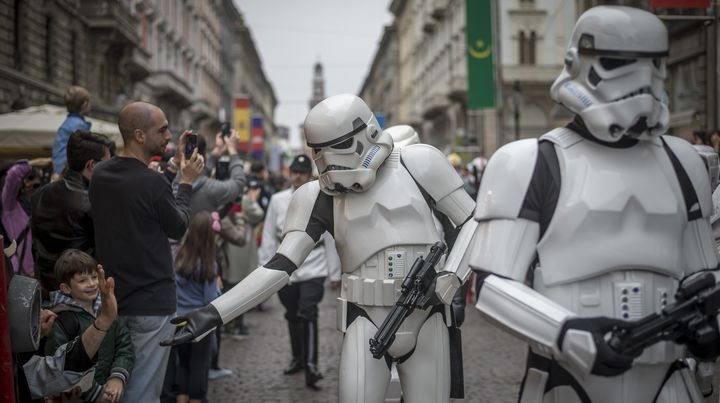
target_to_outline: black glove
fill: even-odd
[[[613,319],[605,317],[592,317],[588,318],[579,318],[569,319],[564,325],[560,333],[557,344],[561,350],[566,332],[571,329],[583,330],[591,333],[595,342],[597,353],[591,370],[591,374],[603,376],[616,376],[621,374],[628,370],[632,367],[633,360],[643,352],[639,351],[631,355],[621,353],[616,351],[609,346],[604,338],[606,334],[616,328],[621,329],[630,327],[630,323],[622,320]]]
[[[170,339],[161,341],[160,346],[168,346],[181,344],[189,342],[204,334],[222,324],[222,320],[219,313],[212,304],[208,304],[207,306],[191,311],[182,316],[171,319],[172,324],[176,325],[175,335]]]
[[[718,330],[718,322],[714,316],[708,320],[708,325],[697,331],[695,337],[684,340],[679,339],[678,342],[685,344],[689,352],[694,356],[703,361],[714,361],[720,354],[720,333]]]

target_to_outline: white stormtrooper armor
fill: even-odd
[[[219,316],[225,324],[268,297],[288,282],[288,276],[305,258],[323,233],[329,231],[335,240],[343,271],[341,296],[338,301],[338,328],[345,333],[340,364],[340,402],[382,402],[390,377],[390,362],[396,361],[405,400],[412,402],[447,402],[450,396],[449,316],[444,305],[414,311],[400,327],[385,359],[373,359],[368,343],[397,300],[402,280],[417,257],[427,256],[432,245],[441,239],[433,220],[432,207],[444,213],[457,226],[470,221],[475,202],[463,191],[462,181],[440,151],[428,145],[414,144],[394,152],[391,135],[381,131],[373,114],[361,99],[353,95],[338,95],[326,99],[314,107],[307,116],[304,127],[307,144],[311,149],[321,178],[301,186],[292,196],[283,233],[283,239],[275,256],[231,290],[197,312],[182,318],[188,322],[184,329],[193,336],[180,336],[179,341],[190,340],[218,320],[209,320],[210,324],[196,325],[196,318]]]
[[[520,402],[702,402],[702,397],[689,370],[673,363],[684,356],[684,347],[666,341],[649,347],[637,358],[610,353],[603,337],[613,327],[658,311],[672,302],[680,279],[693,272],[718,266],[708,219],[712,212],[707,173],[692,145],[679,138],[658,135],[667,127],[667,108],[663,101],[664,56],[667,51],[667,34],[661,22],[652,13],[625,7],[596,7],[584,13],[575,26],[564,71],[552,87],[553,98],[576,113],[576,120],[566,128],[553,130],[540,138],[517,141],[499,149],[488,163],[478,195],[475,219],[479,223],[467,255],[469,265],[484,278],[476,307],[491,321],[529,343],[531,348]]]

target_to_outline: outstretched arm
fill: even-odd
[[[178,326],[172,339],[162,341],[161,345],[179,344],[202,338],[220,324],[227,323],[265,300],[288,283],[290,274],[304,261],[321,235],[326,231],[324,221],[320,219],[316,208],[319,189],[315,181],[314,187],[298,189],[291,200],[283,239],[275,255],[266,263],[256,269],[229,291],[212,301],[209,305],[173,319],[173,323]]]

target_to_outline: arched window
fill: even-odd
[[[518,47],[519,54],[519,64],[526,64],[527,62],[526,56],[527,56],[526,52],[527,44],[527,39],[524,31],[520,31],[518,36],[518,40],[519,48]]]

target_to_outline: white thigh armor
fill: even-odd
[[[334,197],[333,206],[334,236],[343,268],[341,296],[338,300],[338,329],[347,333],[343,351],[343,367],[361,377],[378,361],[369,356],[369,338],[382,323],[397,300],[402,282],[417,258],[427,256],[433,244],[442,239],[433,217],[429,201],[456,225],[462,225],[472,214],[474,204],[462,188],[462,182],[439,150],[423,145],[413,145],[402,148],[402,154],[394,150],[379,170],[374,185],[363,193],[350,193]],[[448,346],[449,307],[416,310],[402,323],[387,354],[396,359],[403,358],[423,365],[404,366],[400,376],[404,392],[417,394],[429,386],[420,382],[428,366],[437,366],[439,357],[448,361]],[[440,402],[448,400],[449,366],[444,364],[434,370],[442,374],[437,384],[429,388],[433,391],[417,401]],[[340,384],[341,396],[366,393],[342,378]],[[429,326],[435,334],[442,328],[443,337],[431,337],[421,343],[418,339]],[[357,338],[362,328],[363,340],[356,345],[347,342]],[[442,260],[435,266],[438,271],[444,269]],[[354,349],[363,349],[364,353],[350,351]]]

